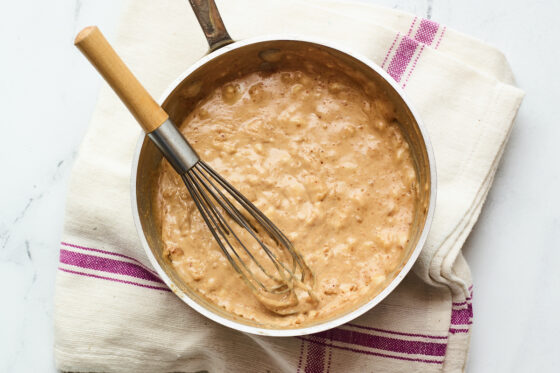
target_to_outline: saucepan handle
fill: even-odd
[[[193,10],[203,31],[209,45],[211,52],[233,42],[233,41],[227,31],[217,8],[214,0],[189,0]]]

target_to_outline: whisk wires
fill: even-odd
[[[313,274],[291,242],[259,209],[206,163],[200,160],[181,176],[195,204],[214,238],[227,259],[234,268],[266,307],[277,313],[291,313],[290,307],[297,305],[298,299],[296,292],[297,288],[304,290],[313,300],[317,300],[312,291]],[[233,227],[229,222],[235,222]]]

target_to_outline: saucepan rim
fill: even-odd
[[[381,76],[397,93],[406,105],[417,124],[427,154],[430,179],[430,193],[425,222],[416,246],[399,272],[391,282],[378,294],[369,301],[356,309],[324,322],[297,328],[280,328],[276,329],[252,326],[226,318],[203,306],[183,292],[174,283],[159,264],[150,247],[141,223],[137,199],[137,173],[142,148],[146,135],[143,131],[138,140],[132,163],[131,182],[131,200],[133,217],[140,241],[152,265],[161,279],[180,299],[202,315],[220,324],[239,331],[258,335],[275,336],[301,336],[321,332],[339,326],[356,318],[373,308],[390,294],[400,283],[408,273],[416,261],[426,241],[432,222],[435,208],[436,194],[436,170],[432,146],[426,129],[418,113],[414,108],[399,85],[380,67],[365,57],[333,42],[305,36],[289,34],[274,34],[244,39],[222,47],[206,55],[187,69],[166,88],[159,101],[160,106],[183,81],[192,73],[208,62],[228,53],[233,50],[253,44],[272,41],[288,41],[310,43],[336,50],[364,64]]]

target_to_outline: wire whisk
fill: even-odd
[[[306,264],[301,255],[294,247],[288,238],[251,202],[206,163],[201,160],[181,176],[192,198],[213,236],[231,265],[238,272],[264,305],[271,310],[280,314],[288,314],[294,312],[293,308],[299,303],[295,290],[299,288],[306,292],[312,300],[317,300],[312,292],[313,274]],[[247,232],[253,242],[241,238],[239,233],[227,221],[232,221]],[[256,255],[254,250],[262,250],[266,255]]]
[[[167,114],[153,99],[131,72],[109,44],[96,26],[85,27],[76,37],[75,44],[96,68],[121,99],[151,139],[182,178],[188,190],[210,231],[228,260],[265,307],[279,314],[289,314],[297,311],[294,307],[299,304],[298,294],[307,293],[311,302],[317,302],[317,298],[312,291],[314,278],[313,273],[287,237],[257,208],[221,176],[199,158],[194,150],[172,122]]]

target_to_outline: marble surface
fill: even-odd
[[[559,117],[560,79],[558,73],[560,30],[556,19],[560,11],[560,2],[556,0],[527,1],[521,0],[364,0],[411,12],[437,21],[498,46],[511,62],[518,84],[527,94],[481,217],[463,249],[473,273],[475,318],[468,372],[560,372],[556,341],[560,331],[560,319],[556,316],[560,305],[560,176]],[[0,42],[3,52],[0,61],[0,93],[2,113],[0,147],[2,166],[0,225],[0,288],[3,299],[0,309],[0,372],[55,372],[52,349],[53,339],[52,319],[54,286],[66,191],[73,162],[89,121],[101,81],[72,46],[72,39],[77,29],[89,24],[99,24],[109,37],[113,34],[122,2],[113,0],[71,0],[56,2],[24,0],[5,4],[0,25]]]

